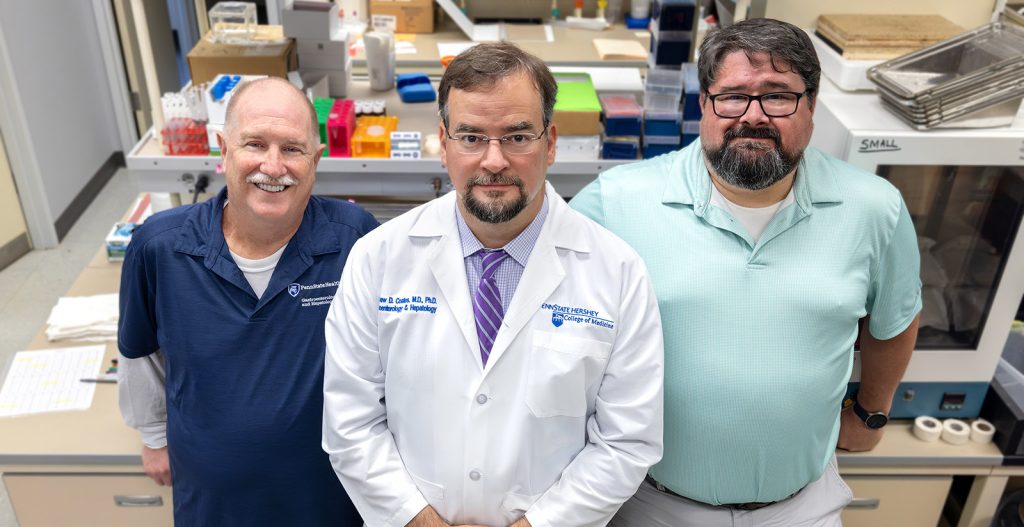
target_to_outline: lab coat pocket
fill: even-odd
[[[412,479],[424,497],[432,506],[436,506],[444,501],[445,491],[445,487],[421,478],[415,475],[410,473]]]
[[[510,492],[505,494],[501,506],[503,512],[507,523],[511,524],[523,517],[527,511],[541,495],[527,495]]]
[[[537,331],[534,335],[530,360],[528,388],[525,401],[535,417],[557,416],[582,417],[586,415],[589,400],[606,368],[611,350],[611,344],[601,341],[548,332]]]

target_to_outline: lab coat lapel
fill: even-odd
[[[479,342],[476,332],[472,306],[462,253],[462,248],[455,219],[454,191],[432,203],[432,210],[425,213],[410,230],[409,236],[437,236],[436,240],[431,244],[427,258],[428,265],[455,320],[463,335],[469,351],[474,354],[475,361],[479,366]]]

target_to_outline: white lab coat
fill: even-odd
[[[636,490],[648,470],[662,455],[663,340],[659,312],[645,267],[637,254],[616,236],[573,210],[546,184],[549,213],[500,328],[485,368],[482,364],[456,220],[454,191],[391,221],[359,240],[350,254],[326,322],[324,445],[339,477],[369,527],[404,525],[429,503],[449,523],[505,527],[525,514],[534,527],[603,526]]]

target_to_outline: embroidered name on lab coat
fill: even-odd
[[[379,303],[378,310],[382,312],[404,313],[423,313],[436,314],[437,308],[436,297],[420,295],[395,296],[379,297]]]

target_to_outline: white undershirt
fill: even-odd
[[[268,285],[274,271],[287,245],[286,244],[272,254],[264,258],[255,260],[242,257],[235,253],[229,249],[229,252],[236,264],[243,273],[258,298],[262,297]]]
[[[764,231],[778,212],[795,201],[792,188],[783,200],[766,207],[752,208],[741,206],[729,201],[713,183],[710,203],[727,212],[743,226],[755,244],[758,242]]]

